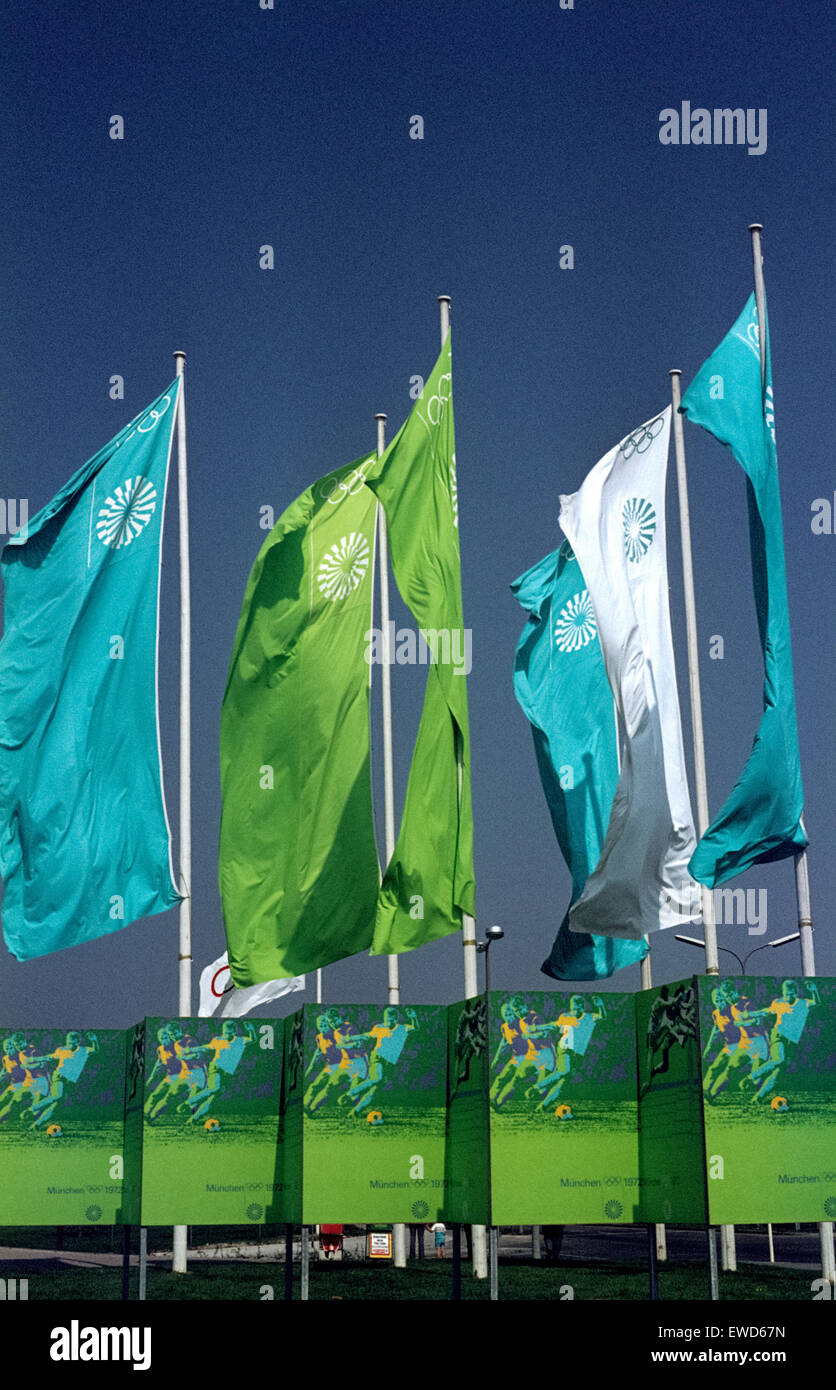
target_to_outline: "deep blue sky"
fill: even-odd
[[[217,878],[219,708],[243,590],[260,542],[259,507],[283,508],[316,477],[374,447],[374,412],[387,411],[392,433],[410,410],[409,376],[428,373],[438,351],[437,294],[453,296],[455,397],[465,619],[474,631],[471,703],[478,926],[501,922],[508,938],[493,950],[494,985],[552,989],[540,972],[570,888],[537,777],[529,729],[513,697],[510,668],[523,619],[507,584],[558,542],[558,494],[573,491],[603,452],[669,400],[669,367],[682,367],[684,387],[736,318],[752,287],[748,223],[765,223],[765,257],[818,971],[834,974],[834,537],[811,533],[811,501],[834,494],[829,417],[833,354],[832,14],[820,0],[740,7],[721,0],[512,5],[329,4],[261,11],[257,0],[128,4],[29,2],[7,6],[0,27],[3,325],[0,341],[0,497],[28,497],[31,513],[173,377],[172,348],[186,348],[193,592],[194,975],[224,947]],[[759,721],[762,671],[751,591],[743,475],[725,450],[686,424],[710,801],[716,812],[741,769]],[[0,1018],[28,1023],[116,1026],[176,1008],[177,912],[41,961],[19,964],[2,948]],[[686,100],[695,105],[768,108],[768,151],[760,158],[739,147],[662,147],[658,112]],[[177,817],[177,610],[176,491],[171,488],[163,578],[161,709],[169,812]],[[401,958],[403,999],[446,1002],[462,995],[461,944],[452,938]],[[348,1002],[385,997],[386,961],[359,957],[326,971],[327,997]],[[672,610],[689,765],[690,737],[675,477],[670,474],[668,525]],[[793,872],[787,863],[749,872],[732,886],[768,888],[768,937],[794,930]],[[396,761],[402,790],[426,673],[395,667]],[[653,954],[658,981],[699,969],[701,956],[666,935]],[[779,974],[799,969],[797,945],[756,955],[752,968]],[[740,952],[764,941],[732,926],[720,936]],[[258,247],[275,246],[276,269],[259,270]],[[125,376],[125,401],[108,399],[111,374]],[[110,115],[125,117],[125,141],[108,139]],[[710,635],[725,637],[725,660],[708,660]],[[575,269],[559,270],[559,246],[574,246]],[[408,138],[411,115],[424,116],[424,141]],[[636,967],[615,978],[614,988],[637,988]]]

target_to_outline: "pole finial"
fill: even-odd
[[[447,295],[438,295],[437,298],[439,303],[445,303],[450,304],[451,300],[451,296]]]
[[[669,369],[669,375],[674,376],[681,376],[681,369]]]
[[[185,350],[178,350],[173,351],[172,355],[176,358],[186,358],[186,354]]]
[[[388,419],[388,415],[385,413],[376,413],[374,417],[376,420],[380,420],[385,421]]]
[[[756,222],[749,225],[748,230],[751,232],[756,231],[763,232],[763,224],[762,224]]]

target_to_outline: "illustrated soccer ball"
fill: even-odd
[[[377,1110],[371,1110],[366,1117],[368,1125],[379,1125],[383,1123],[383,1117],[381,1112]]]
[[[786,1098],[782,1096],[775,1096],[770,1103],[772,1111],[779,1113],[784,1112],[788,1110],[788,1102]]]
[[[55,1123],[48,1125],[46,1132],[49,1137],[54,1138],[60,1136],[62,1133],[62,1125]]]
[[[556,1108],[555,1115],[559,1120],[567,1120],[573,1117],[571,1107],[567,1104],[561,1104]]]
[[[220,1126],[218,1119],[213,1117],[211,1117],[205,1121],[204,1128],[206,1132],[211,1133],[219,1130]]]

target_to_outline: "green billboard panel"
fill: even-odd
[[[708,1189],[711,1223],[833,1221],[836,1211],[836,980],[819,978],[737,977],[719,981],[702,978],[698,981],[701,1036],[703,1040],[703,1096]]]
[[[72,1225],[120,1223],[123,1219],[125,1036],[120,1030],[67,1030],[6,1027],[0,1031],[3,1061],[0,1088],[0,1225]]]
[[[701,1068],[696,981],[689,979],[643,991],[636,996],[636,1036],[639,1088],[639,1135],[640,1199],[637,1220],[645,1222],[674,1221],[699,1224],[707,1220],[701,1094]]]
[[[278,1221],[278,1128],[284,1029],[282,1021],[191,1018],[147,1018],[127,1044],[135,1069],[142,1068],[141,1082],[129,1072],[126,1151],[128,1156],[130,1193],[125,1207],[145,1225],[194,1224],[252,1224]]]
[[[297,1072],[289,1081],[283,1133],[292,1170],[301,1125],[303,1223],[385,1223],[435,1220],[442,1213],[445,1184],[447,1010],[439,1006],[354,1005],[303,1007],[301,1074],[300,1059],[289,1054],[288,1065]],[[282,1181],[292,1182],[283,1165]]]
[[[542,992],[492,993],[489,1002],[489,1061],[490,1151],[493,1224],[506,1224],[634,1222],[639,1190],[634,996],[620,993],[572,993]]]
[[[448,1135],[445,1172],[446,1186],[444,1218],[452,1222],[488,1224],[490,1220],[489,1186],[488,1037],[487,1008],[484,994],[448,1007]]]
[[[303,1222],[302,1199],[303,1109],[305,1058],[305,1010],[304,1006],[284,1021],[284,1049],[279,1118],[279,1146],[277,1184],[277,1221],[299,1225]]]

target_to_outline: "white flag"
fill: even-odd
[[[306,986],[305,976],[278,979],[239,989],[231,983],[227,952],[202,971],[200,978],[200,996],[199,1017],[207,1017],[213,1015],[223,999],[220,1017],[242,1017],[258,1006],[288,993],[304,990]]]
[[[600,858],[568,920],[573,931],[634,939],[656,930],[700,919],[700,890],[686,869],[696,842],[686,777],[668,601],[665,520],[665,484],[671,416],[671,407],[633,432],[595,465],[576,494],[561,498],[560,524],[580,563],[594,612],[605,666],[615,702],[620,769],[607,832]]]

